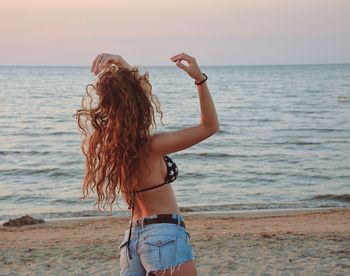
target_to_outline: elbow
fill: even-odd
[[[213,129],[213,134],[217,133],[220,129],[220,127],[218,123]]]
[[[218,132],[219,130],[219,124],[216,124],[214,125],[209,128],[208,129],[208,135],[211,136]]]
[[[213,134],[217,133],[220,129],[219,121],[217,119],[213,127]]]
[[[218,132],[220,127],[219,126],[219,122],[217,121],[215,122],[210,123],[212,124],[205,124],[201,123],[202,127],[204,127],[205,131],[207,137],[209,137],[213,135]]]

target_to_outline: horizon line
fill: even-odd
[[[218,65],[211,64],[209,65],[201,64],[200,67],[230,67],[259,66],[288,66],[309,65],[346,65],[350,64],[350,61],[346,62],[342,62],[320,63],[282,63],[260,64],[221,64],[223,65],[216,64]],[[39,64],[35,65],[31,64],[27,65],[13,64],[0,64],[0,67],[89,67],[92,65],[51,65]],[[133,67],[174,67],[175,69],[176,65],[150,65],[138,64],[134,64]]]

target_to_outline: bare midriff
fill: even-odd
[[[167,184],[163,186],[156,189],[143,192],[140,196],[138,202],[139,210],[135,210],[134,219],[135,220],[157,214],[180,214],[180,210],[179,210],[171,184]]]

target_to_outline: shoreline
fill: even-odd
[[[313,207],[309,208],[283,208],[267,209],[245,210],[241,210],[219,211],[210,211],[188,212],[184,212],[183,215],[196,216],[207,216],[212,217],[210,216],[229,217],[234,216],[239,217],[243,217],[248,216],[246,217],[270,216],[274,216],[304,213],[305,212],[310,213],[331,210],[344,210],[342,209],[350,210],[350,207],[320,207],[316,208]]]
[[[334,207],[319,207],[297,208],[282,208],[260,209],[236,210],[224,210],[202,211],[182,211],[181,214],[185,216],[211,216],[215,215],[220,216],[242,216],[249,215],[253,216],[260,215],[270,215],[277,214],[275,215],[284,214],[306,212],[316,212],[324,210],[334,210],[350,209],[350,207]],[[115,215],[102,215],[80,216],[64,217],[48,218],[44,218],[45,222],[66,221],[98,219],[115,218],[129,218],[131,214],[122,214],[118,213]],[[4,224],[2,223],[9,221],[8,219],[6,220],[0,220],[0,227]],[[27,213],[37,219],[37,214],[32,215],[31,213]],[[20,218],[19,214],[16,218]]]
[[[238,214],[189,214],[183,213],[187,228],[191,235],[191,242],[199,275],[245,275],[251,273],[255,275],[266,273],[274,275],[278,275],[284,272],[294,275],[315,273],[319,275],[330,274],[346,275],[350,270],[350,208],[319,208],[315,210],[272,210],[261,212],[249,212]],[[6,274],[27,275],[78,274],[119,275],[119,245],[128,226],[129,217],[95,217],[89,218],[50,221],[46,223],[17,227],[8,227],[0,226],[0,263],[1,271]]]

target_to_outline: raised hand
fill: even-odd
[[[118,67],[124,67],[129,69],[132,67],[119,55],[105,53],[101,53],[103,54],[98,54],[94,60],[93,60],[90,71],[96,75],[100,73],[104,68],[110,64],[114,64]]]
[[[189,54],[182,53],[171,57],[171,59],[174,63],[175,62],[178,67],[182,69],[186,72],[194,79],[198,82],[202,81],[204,77],[197,63],[195,58],[188,55]],[[187,65],[186,65],[181,62],[182,60],[186,61],[189,64]]]

